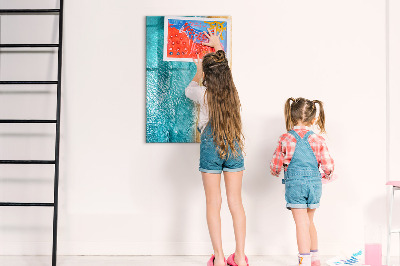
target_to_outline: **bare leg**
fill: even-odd
[[[298,248],[299,253],[302,254],[310,253],[311,242],[310,235],[310,222],[309,217],[307,213],[307,209],[297,209],[291,208],[292,212],[296,225],[296,232]]]
[[[214,174],[206,173],[202,172],[203,185],[204,187],[206,198],[206,214],[208,227],[211,240],[215,256],[214,266],[224,266],[224,255],[222,247],[221,230],[221,220],[220,216],[221,202],[221,191],[220,186],[221,174]]]
[[[318,242],[317,233],[313,219],[316,209],[307,209],[307,211],[310,223],[310,230],[309,228],[310,234],[310,238],[311,242],[310,249],[313,250],[318,250]]]
[[[243,171],[238,172],[224,172],[224,177],[225,181],[228,204],[230,212],[232,216],[235,236],[236,244],[235,256],[234,260],[237,265],[242,266],[246,266],[247,264],[245,260],[245,252],[244,254],[246,231],[246,218],[242,202],[241,192],[242,188],[242,183]]]

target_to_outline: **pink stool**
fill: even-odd
[[[386,265],[389,265],[390,259],[390,258],[391,235],[393,233],[400,233],[400,229],[392,230],[392,215],[393,207],[394,193],[396,190],[400,190],[400,181],[389,181],[385,184],[390,186],[389,204],[389,208],[388,227],[387,246],[387,250]]]

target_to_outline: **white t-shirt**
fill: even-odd
[[[190,99],[200,105],[200,110],[199,114],[198,127],[202,133],[207,124],[209,120],[209,116],[207,100],[205,99],[205,95],[206,89],[204,86],[200,86],[197,82],[193,81],[191,81],[187,88],[185,90],[185,95]]]

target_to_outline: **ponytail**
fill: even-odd
[[[322,134],[326,132],[325,127],[325,116],[323,107],[323,103],[321,101],[317,100],[313,100],[314,107],[316,105],[314,104],[319,104],[320,109],[318,118],[317,122],[316,122]]]
[[[288,98],[285,104],[285,111],[284,109],[285,119],[286,127],[287,131],[293,130],[292,129],[294,125],[293,124],[293,123],[291,111],[291,105],[290,101],[294,102],[294,99],[292,98]]]

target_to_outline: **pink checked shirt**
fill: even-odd
[[[297,141],[294,136],[289,133],[286,133],[280,136],[278,146],[275,151],[272,159],[270,165],[271,175],[279,176],[283,166],[285,170],[289,164],[294,153]],[[313,134],[309,136],[308,140],[318,162],[319,167],[323,171],[322,178],[330,179],[332,176],[334,168],[334,162],[330,155],[324,139],[323,137],[316,134]],[[302,137],[311,129],[309,127],[301,126],[296,126],[292,129]]]

